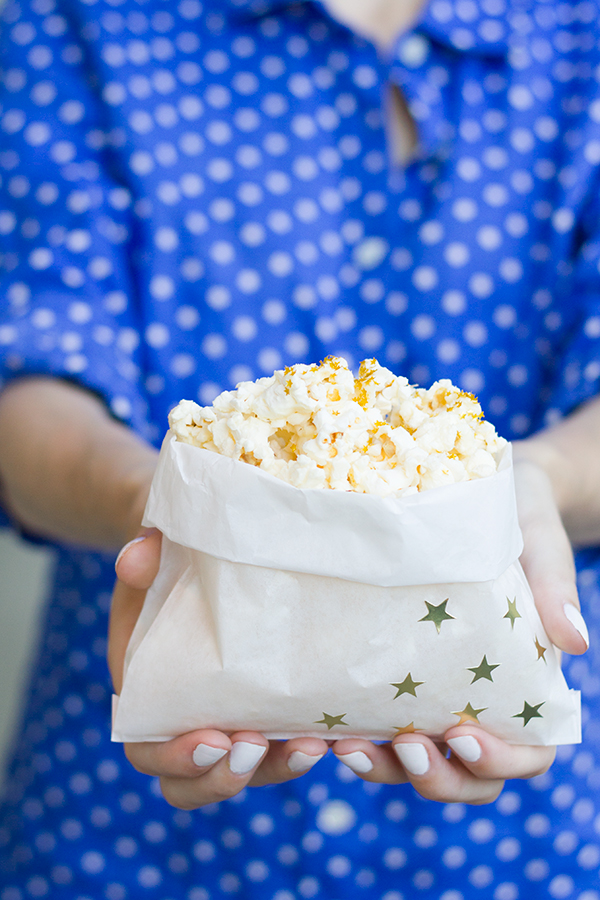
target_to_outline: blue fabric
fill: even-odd
[[[353,364],[370,355],[422,385],[445,376],[478,395],[488,416],[506,438],[525,436],[597,393],[600,374],[599,205],[600,117],[598,4],[505,0],[432,0],[419,25],[400,40],[387,60],[328,17],[321,3],[210,1],[9,0],[3,11],[0,187],[2,379],[42,373],[72,379],[101,394],[115,414],[158,445],[169,408],[184,396],[209,403],[219,391],[287,364],[341,354]],[[444,806],[422,800],[409,788],[368,785],[327,757],[307,776],[284,786],[246,791],[232,800],[191,814],[169,809],[154,781],[136,773],[109,739],[109,681],[103,654],[113,561],[97,555],[63,550],[60,555],[29,701],[0,819],[0,900],[50,896],[79,900],[165,899],[356,900],[570,898],[600,900],[600,738],[596,650],[565,664],[571,684],[584,692],[585,744],[563,749],[549,774],[511,784],[491,807]],[[419,129],[418,157],[404,171],[392,163],[386,129],[388,84],[401,87]],[[597,642],[600,609],[595,552],[580,559],[583,608]]]

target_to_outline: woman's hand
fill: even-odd
[[[285,742],[269,742],[258,732],[238,732],[229,736],[212,728],[188,733],[166,742],[125,743],[125,752],[130,762],[141,772],[159,777],[164,798],[171,804],[182,809],[193,809],[234,796],[247,785],[260,785],[278,783],[297,777],[317,763],[329,749],[325,741],[314,738],[298,738]],[[130,637],[142,607],[146,592],[158,572],[161,536],[157,530],[143,530],[120,553],[116,566],[118,581],[114,591],[109,634],[109,665],[116,693],[121,691],[124,655]]]
[[[554,758],[554,747],[512,746],[489,734],[475,724],[455,726],[444,735],[444,744],[437,744],[422,734],[411,733],[397,736],[390,745],[378,745],[359,739],[338,740],[332,747],[336,757],[367,781],[395,784],[410,781],[422,796],[442,802],[489,803],[500,794],[506,778],[530,778],[547,770]],[[282,782],[309,770],[329,749],[325,741],[306,737],[270,744],[258,732],[241,732],[228,736],[213,729],[189,733],[167,742],[126,744],[125,751],[132,764],[140,771],[160,777],[164,797],[175,806],[190,809],[230,797],[246,786]],[[574,655],[587,650],[587,629],[579,611],[572,550],[560,518],[549,477],[528,451],[515,445],[515,475],[519,516],[525,547],[521,558],[545,629],[556,646]],[[147,530],[124,548],[117,562],[118,583],[114,593],[109,658],[115,689],[119,691],[125,650],[147,590],[159,569],[160,533]]]
[[[581,654],[587,650],[589,643],[588,630],[580,612],[576,581],[576,572],[571,544],[560,515],[550,478],[544,469],[535,460],[524,443],[514,445],[514,467],[519,521],[523,535],[524,545],[521,562],[534,596],[535,602],[546,632],[555,646],[570,654]]]
[[[444,736],[444,744],[438,745],[421,734],[407,734],[395,737],[391,745],[374,745],[367,741],[341,740],[333,745],[334,754],[367,781],[398,783],[409,780],[422,796],[439,801],[481,804],[494,801],[502,789],[505,778],[531,778],[546,771],[554,759],[555,747],[510,745],[488,734],[475,724],[452,727]],[[537,608],[548,636],[558,648],[572,654],[582,654],[587,648],[589,639],[586,626],[579,609],[572,549],[558,510],[551,481],[545,470],[535,461],[535,453],[525,443],[515,445],[515,478],[519,519],[524,538],[524,548],[521,561],[534,595]]]

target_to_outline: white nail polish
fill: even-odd
[[[429,769],[429,759],[427,751],[423,744],[411,742],[412,743],[399,743],[394,745],[394,749],[401,763],[407,771],[414,775],[425,775]]]
[[[337,758],[349,768],[357,774],[365,774],[369,772],[373,769],[373,764],[367,754],[361,751],[356,751],[345,754],[336,754]]]
[[[116,559],[115,563],[115,567],[116,567],[124,554],[135,544],[139,543],[143,541],[147,538],[147,534],[144,534],[137,537],[130,541],[122,547]]]
[[[572,603],[566,603],[563,607],[565,615],[570,622],[575,628],[585,641],[587,646],[589,647],[589,633],[586,623],[578,609]]]
[[[214,764],[224,756],[228,751],[221,748],[216,748],[200,743],[195,748],[192,755],[193,762],[199,767],[206,767]]]
[[[476,738],[471,735],[461,735],[447,740],[447,743],[455,754],[466,762],[476,762],[481,756],[481,747]]]
[[[241,741],[236,741],[232,746],[229,758],[229,767],[234,774],[240,775],[244,775],[251,771],[258,763],[265,753],[267,748],[263,746]]]
[[[287,763],[289,770],[295,773],[307,771],[315,765],[318,761],[322,759],[325,754],[313,755],[306,754],[301,751],[294,751],[290,756]]]

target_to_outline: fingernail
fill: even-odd
[[[322,759],[325,754],[313,755],[306,754],[300,751],[294,751],[289,757],[287,765],[290,770],[295,773],[305,771],[307,771],[315,765],[318,761]]]
[[[394,745],[394,749],[402,765],[413,775],[425,775],[429,769],[429,759],[427,751],[424,745],[419,743],[412,742],[410,743],[399,743]]]
[[[356,751],[346,754],[336,754],[337,758],[349,768],[357,774],[364,774],[370,772],[373,768],[373,764],[367,754],[361,751]]]
[[[148,534],[144,534],[137,537],[130,541],[122,547],[116,559],[115,564],[115,568],[118,566],[119,562],[124,554],[134,545],[143,541],[147,538]]]
[[[462,759],[468,762],[476,762],[481,756],[481,748],[479,742],[471,735],[462,735],[457,737],[449,738],[447,741],[453,752]]]
[[[224,749],[212,747],[211,746],[200,743],[195,748],[192,755],[193,762],[199,767],[204,767],[212,765],[222,758],[228,751]]]
[[[563,607],[565,615],[570,622],[575,628],[585,641],[587,647],[589,647],[589,634],[587,626],[579,610],[572,603],[566,603]]]
[[[229,767],[234,774],[244,775],[251,771],[257,764],[266,752],[267,748],[263,746],[241,741],[237,741],[232,746],[229,758]]]

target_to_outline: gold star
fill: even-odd
[[[447,599],[437,606],[435,606],[424,600],[429,612],[421,619],[418,621],[433,621],[439,634],[442,622],[447,620],[456,618],[446,613],[446,605],[449,601],[449,597]]]
[[[409,693],[416,697],[416,687],[417,687],[425,682],[414,682],[410,672],[408,674],[402,683],[391,683],[391,686],[397,688],[397,692],[393,700],[404,694]]]
[[[392,726],[395,730],[395,735],[410,733],[415,733],[414,721],[408,725],[403,727],[401,726]]]
[[[323,719],[316,722],[313,724],[326,724],[328,729],[329,730],[337,725],[341,725],[348,726],[348,723],[342,721],[346,714],[344,714],[337,716],[328,715],[327,713],[323,712]]]
[[[535,646],[537,650],[538,654],[538,660],[542,657],[544,661],[547,665],[547,661],[545,659],[545,652],[547,652],[547,648],[543,647],[540,643],[536,635],[535,642]]]
[[[474,709],[469,701],[462,711],[458,711],[451,713],[459,716],[460,718],[458,725],[468,722],[478,722],[478,716],[488,708]]]
[[[545,704],[543,702],[535,706],[531,706],[524,700],[524,707],[522,712],[513,716],[515,718],[519,717],[523,718],[523,726],[527,725],[530,720],[535,717],[542,717],[542,715],[539,711],[540,707]]]
[[[484,678],[493,682],[492,671],[500,665],[498,664],[489,664],[487,661],[487,657],[485,654],[479,666],[470,668],[467,669],[475,674],[471,684],[480,679]]]
[[[507,596],[508,607],[508,611],[503,618],[510,619],[511,623],[511,629],[514,629],[514,623],[516,618],[521,618],[521,615],[518,613],[516,605],[516,596],[514,601],[510,601]]]

